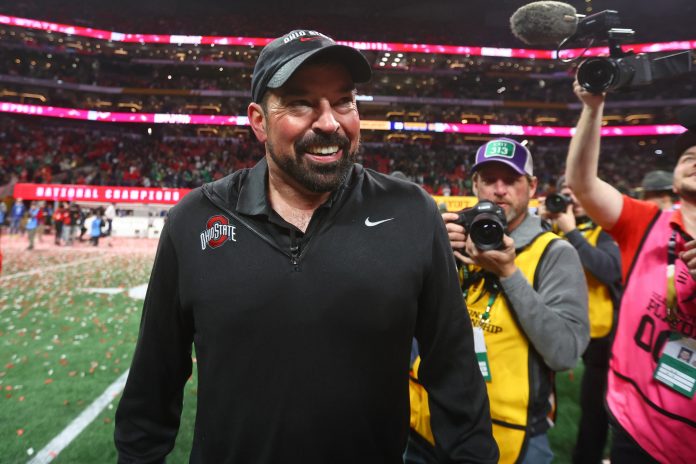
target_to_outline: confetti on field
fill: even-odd
[[[0,384],[3,426],[0,430],[0,454],[2,462],[26,462],[27,456],[38,457],[42,448],[128,368],[137,337],[142,302],[128,297],[128,291],[148,281],[153,261],[156,242],[120,249],[57,248],[44,241],[33,254],[3,238],[3,267],[0,284]],[[102,426],[110,422],[96,419]],[[31,448],[26,441],[31,436]],[[106,418],[112,419],[113,410]]]

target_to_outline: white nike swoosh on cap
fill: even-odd
[[[368,216],[365,220],[364,224],[368,227],[373,227],[392,220],[395,219],[394,217],[382,220],[376,221],[374,222],[370,221],[369,217]]]

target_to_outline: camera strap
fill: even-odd
[[[654,378],[679,393],[683,394],[689,398],[693,398],[696,391],[696,367],[691,364],[694,351],[694,339],[674,331],[670,333],[669,338],[666,342],[654,373]],[[666,316],[665,320],[673,330],[680,321],[675,280],[675,265],[678,255],[676,251],[677,243],[677,234],[680,234],[686,242],[692,239],[680,229],[674,227],[668,242],[667,259],[668,257],[667,274]]]
[[[481,292],[480,298],[486,293],[488,294],[488,300],[484,311],[481,316],[481,321],[487,321],[490,317],[490,312],[493,305],[501,290],[501,286],[498,277],[494,274],[483,270],[472,272],[469,271],[468,266],[463,266],[462,269],[463,274],[462,287],[464,299],[466,300],[468,293],[470,287],[482,280],[485,292]]]
[[[671,325],[675,324],[679,321],[678,312],[679,314],[677,295],[675,281],[676,267],[675,265],[678,254],[676,251],[677,243],[677,234],[681,236],[685,243],[694,240],[689,234],[677,226],[673,226],[671,235],[668,241],[667,258],[667,270],[666,274],[667,280],[667,293],[666,297],[667,317],[666,321]]]
[[[679,320],[678,313],[678,305],[675,281],[675,265],[677,257],[676,247],[677,243],[677,234],[679,233],[686,242],[692,239],[677,228],[674,228],[668,241],[666,277],[667,281],[666,308],[667,316],[666,320],[673,328]]]
[[[579,223],[578,223],[576,227],[578,231],[583,232],[585,232],[593,229],[597,226],[595,224],[592,220],[588,219]]]

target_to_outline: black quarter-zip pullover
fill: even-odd
[[[191,349],[195,344],[198,374],[198,403],[191,463],[401,463],[409,425],[408,375],[412,337],[418,338],[422,359],[420,378],[429,392],[433,431],[443,454],[456,462],[496,463],[498,450],[492,438],[487,394],[474,353],[472,331],[459,286],[455,262],[437,205],[420,187],[354,165],[346,181],[314,215],[305,234],[283,220],[271,209],[266,196],[267,166],[265,161],[193,191],[170,211],[160,242],[143,310],[140,332],[129,378],[117,411],[115,438],[121,463],[161,462],[173,446],[179,425],[184,385],[192,370]]]

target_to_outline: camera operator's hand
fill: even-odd
[[[551,217],[552,220],[565,235],[575,229],[577,225],[575,217],[573,211],[573,205],[571,202],[567,207],[565,212],[557,213]]]
[[[442,217],[445,223],[451,245],[457,258],[461,260],[462,255],[456,250],[463,250],[466,244],[467,236],[464,226],[455,223],[453,222],[458,220],[459,216],[457,213],[447,212],[442,213]]]
[[[480,251],[474,244],[470,237],[467,237],[465,250],[468,256],[462,256],[462,261],[467,264],[474,264],[479,266],[485,270],[503,278],[510,276],[518,269],[514,261],[516,257],[514,241],[510,236],[504,234],[503,241],[503,248],[496,250]]]
[[[582,103],[586,107],[593,110],[597,110],[601,108],[605,101],[606,93],[603,93],[599,95],[590,92],[582,87],[576,79],[573,84],[573,90],[575,94]]]
[[[696,240],[691,240],[685,244],[685,250],[679,253],[679,258],[684,261],[692,278],[696,280]]]

